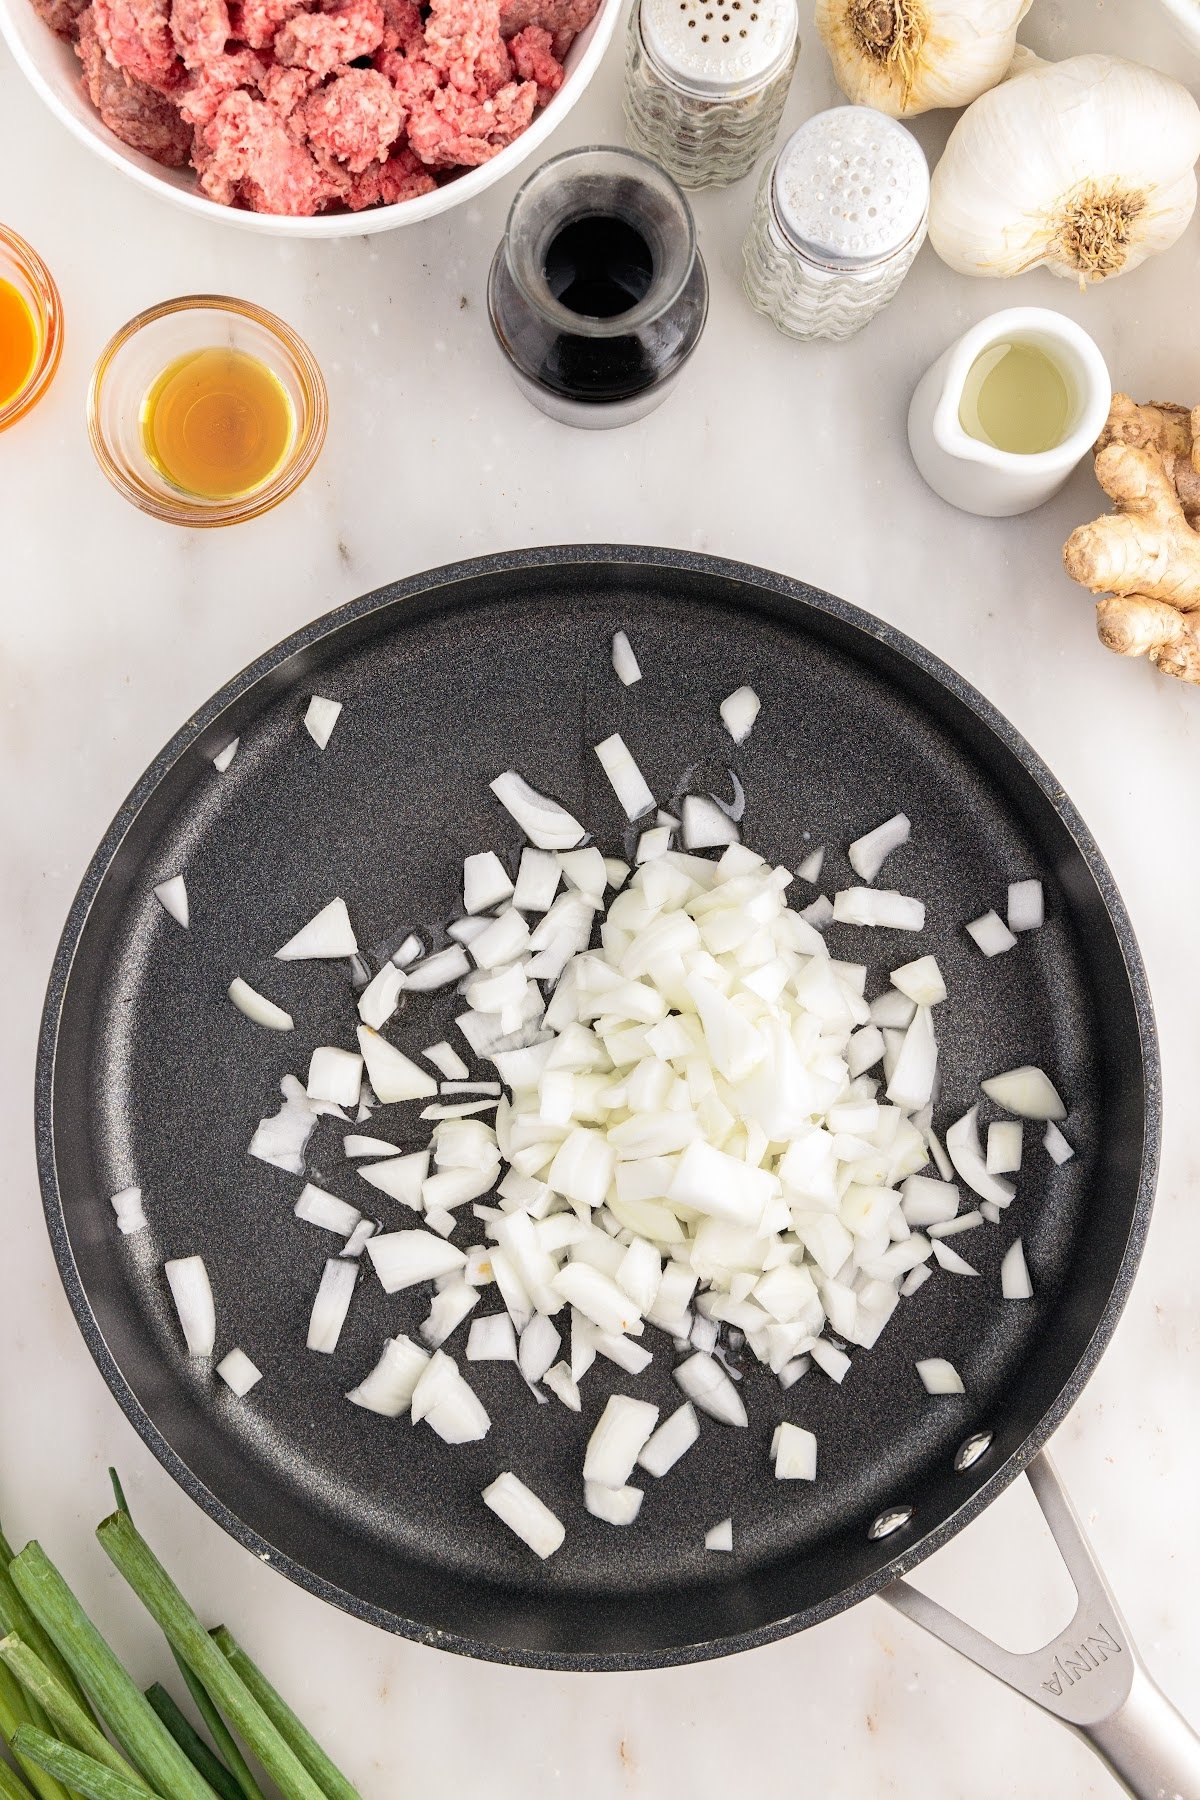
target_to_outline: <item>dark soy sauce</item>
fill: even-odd
[[[591,213],[567,222],[554,236],[545,255],[545,276],[550,292],[559,303],[579,316],[597,319],[615,318],[633,309],[648,293],[655,273],[651,249],[639,231],[626,220],[611,214]]]

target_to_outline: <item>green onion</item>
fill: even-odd
[[[185,1754],[222,1800],[242,1800],[241,1791],[231,1774],[213,1753],[178,1706],[169,1692],[156,1682],[146,1690],[146,1698]]]
[[[65,1791],[54,1778],[26,1760],[15,1748],[15,1740],[18,1730],[31,1724],[31,1708],[27,1697],[6,1666],[0,1664],[0,1740],[9,1745],[29,1784],[41,1800],[68,1800]]]
[[[21,1596],[60,1650],[129,1758],[155,1791],[174,1800],[215,1800],[211,1789],[195,1770],[115,1656],[37,1541],[29,1543],[11,1565],[12,1578]]]
[[[0,1571],[0,1635],[15,1634],[36,1654],[69,1690],[83,1709],[90,1713],[86,1699],[67,1663],[20,1596],[11,1578],[7,1561]],[[9,1549],[0,1532],[0,1562]]]
[[[278,1693],[225,1627],[221,1626],[212,1633],[213,1639],[230,1664],[311,1775],[321,1786],[329,1800],[360,1800],[358,1792],[335,1765]]]
[[[0,1641],[0,1656],[31,1698],[38,1703],[48,1719],[65,1741],[103,1763],[126,1779],[141,1784],[137,1773],[110,1743],[91,1718],[76,1702],[73,1695],[36,1654],[17,1637],[10,1635]]]
[[[15,1773],[4,1759],[0,1756],[0,1800],[31,1800],[31,1790]]]
[[[133,1784],[101,1763],[79,1751],[58,1741],[35,1727],[22,1725],[16,1734],[15,1747],[24,1760],[37,1766],[73,1789],[87,1800],[145,1800],[147,1791],[141,1783]]]
[[[125,1512],[118,1512],[102,1522],[96,1533],[103,1548],[163,1630],[174,1650],[184,1659],[283,1794],[285,1800],[328,1800],[272,1720],[212,1640],[178,1589]]]
[[[238,1745],[204,1685],[189,1667],[179,1652],[173,1649],[174,1660],[219,1754],[234,1779],[237,1791],[236,1800],[265,1800],[262,1791]]]

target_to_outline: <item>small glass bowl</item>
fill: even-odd
[[[57,286],[48,268],[34,249],[16,233],[0,224],[0,277],[11,283],[29,306],[37,328],[38,350],[34,365],[22,388],[4,405],[0,405],[0,431],[9,427],[31,410],[43,396],[53,379],[61,359],[64,332],[62,302]]]
[[[89,439],[100,466],[113,485],[136,506],[164,522],[195,528],[226,526],[261,516],[292,494],[314,467],[325,439],[328,414],[328,392],[319,367],[305,343],[278,317],[248,302],[220,295],[195,295],[170,300],[137,315],[112,338],[99,357],[92,374],[87,407]],[[146,454],[141,413],[146,395],[160,374],[181,355],[215,347],[235,348],[256,357],[274,373],[291,399],[294,421],[291,444],[281,464],[263,485],[233,498],[210,499],[183,492],[166,479]]]

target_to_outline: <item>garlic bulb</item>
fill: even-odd
[[[1014,51],[1016,30],[1033,0],[817,0],[816,23],[843,92],[854,103],[868,105],[893,117],[906,117],[935,108],[965,105],[1003,79]]]
[[[1087,54],[1050,64],[1022,51],[1008,80],[976,100],[957,122],[933,176],[928,237],[949,267],[971,275],[1011,276],[1042,265],[1083,285],[1125,272],[1175,242],[1192,218],[1197,195],[1194,165],[1200,153],[1200,106],[1183,85],[1146,67],[1102,54]]]

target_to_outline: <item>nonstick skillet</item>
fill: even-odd
[[[648,1667],[719,1655],[795,1632],[878,1591],[1091,1735],[1135,1791],[1200,1796],[1200,1749],[1146,1677],[1039,1453],[1097,1363],[1127,1295],[1149,1221],[1159,1133],[1159,1080],[1150,1000],[1127,914],[1090,834],[1050,772],[982,697],[914,642],[829,595],[754,568],[666,550],[576,547],[481,559],[391,585],[298,632],[230,682],[164,749],[118,814],[85,876],[54,963],[39,1050],[37,1134],[47,1218],[64,1283],[90,1350],[130,1420],[181,1485],[233,1535],[314,1592],[379,1625],[448,1649],[529,1666],[603,1670]],[[839,1388],[815,1370],[786,1394],[757,1366],[745,1374],[749,1431],[706,1426],[702,1445],[649,1491],[636,1530],[618,1533],[582,1509],[582,1450],[606,1396],[631,1380],[608,1363],[588,1375],[583,1416],[535,1403],[506,1365],[476,1364],[471,1377],[494,1422],[483,1442],[457,1448],[344,1403],[386,1336],[417,1329],[428,1302],[363,1281],[334,1358],[305,1354],[305,1327],[328,1240],[291,1216],[297,1180],[245,1155],[252,1129],[317,1044],[343,1041],[352,1015],[345,964],[274,964],[271,952],[335,893],[346,897],[372,969],[410,928],[425,934],[455,914],[463,854],[489,845],[512,859],[519,837],[486,785],[507,766],[558,796],[613,850],[629,831],[590,746],[619,729],[660,797],[746,786],[745,841],[789,867],[826,844],[825,887],[848,885],[847,842],[902,807],[914,831],[888,864],[888,882],[927,901],[922,948],[939,955],[952,997],[939,1011],[943,1122],[977,1099],[979,1077],[1027,1061],[1045,1066],[1068,1099],[1075,1160],[1057,1169],[1032,1141],[1014,1205],[971,1238],[980,1280],[938,1275],[907,1302]],[[1082,1592],[1074,1627],[1037,1659],[1006,1659],[896,1581],[1030,1466]],[[245,1403],[183,1355],[160,1264],[200,1252],[218,1295],[219,1346],[246,1348],[266,1377]],[[565,1547],[543,1566],[481,1509],[479,1490],[504,1467],[516,1469],[568,1524]],[[1007,956],[985,960],[961,928],[1032,874],[1046,883],[1048,921]],[[820,1479],[780,1491],[767,1450],[780,1415],[812,1428],[820,1444]],[[224,998],[233,974],[264,986],[296,1014],[294,1034],[256,1031]],[[308,1176],[347,1199],[364,1191],[327,1119],[309,1143]],[[885,970],[915,953],[910,935],[832,930],[831,948]],[[716,704],[743,681],[758,690],[763,710],[748,745],[734,751]],[[409,1048],[450,1032],[455,996],[438,993],[398,1021]],[[998,1263],[1019,1232],[1036,1287],[1029,1304],[1001,1302]],[[345,702],[332,744],[322,755],[299,724],[313,691]],[[106,1197],[132,1183],[145,1190],[151,1231],[121,1239]],[[932,1401],[913,1376],[915,1357],[951,1358],[967,1393]],[[154,901],[153,885],[183,870],[192,908],[186,933]],[[645,677],[626,690],[608,660],[615,628],[633,636]],[[678,1402],[663,1353],[636,1387],[663,1406]],[[732,1515],[736,1555],[705,1554],[704,1530]],[[241,746],[225,774],[210,759],[236,735]]]

